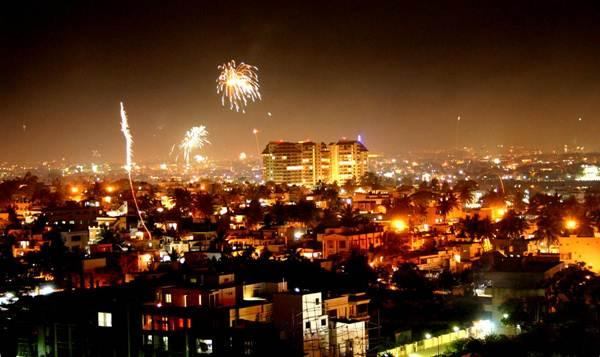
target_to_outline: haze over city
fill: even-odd
[[[235,356],[344,357],[551,357],[600,356],[600,120],[600,10],[599,1],[372,0],[290,1],[109,0],[49,1],[24,0],[4,5],[0,14],[0,130],[3,134],[0,155],[0,357],[230,357]]]
[[[124,3],[118,1],[65,3],[22,2],[13,3],[3,14],[2,29],[5,52],[0,60],[3,73],[0,88],[0,126],[7,134],[0,160],[33,162],[63,158],[81,161],[121,161],[122,140],[118,128],[120,100],[126,101],[135,140],[137,161],[167,162],[170,149],[191,125],[207,125],[212,143],[204,148],[204,154],[213,159],[235,158],[241,152],[255,153],[252,128],[259,128],[262,147],[269,139],[329,141],[361,135],[372,152],[390,154],[455,147],[456,116],[462,116],[458,134],[458,146],[511,145],[554,150],[566,145],[582,145],[588,150],[599,150],[594,133],[600,130],[598,43],[600,32],[596,2],[514,2],[501,7],[484,2],[443,1],[432,4],[380,1],[369,2],[354,1],[271,3],[222,2]],[[217,66],[231,58],[257,65],[263,99],[248,107],[244,115],[224,108],[215,92]]]

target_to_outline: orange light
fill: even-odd
[[[114,191],[114,187],[110,186],[108,186],[107,185],[106,190],[108,193],[112,193]]]
[[[565,222],[565,227],[569,230],[573,230],[577,228],[578,224],[576,220],[572,219],[567,219]]]
[[[395,219],[397,220],[393,220],[392,223],[393,226],[396,231],[403,231],[407,228],[406,224],[403,220],[399,219]]]
[[[74,186],[74,187],[71,188],[71,193],[75,194],[79,192],[79,188]]]

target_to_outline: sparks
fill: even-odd
[[[129,174],[132,168],[133,150],[132,148],[133,144],[133,140],[132,136],[130,132],[128,121],[125,110],[124,111],[124,106],[123,102],[120,103],[121,109],[121,131],[124,136],[126,144],[126,160],[125,169]]]
[[[261,99],[261,95],[259,91],[260,86],[258,80],[257,67],[243,63],[243,62],[238,65],[233,60],[229,62],[221,65],[217,67],[221,72],[217,80],[217,94],[221,94],[221,102],[224,107],[227,99],[230,109],[244,112],[249,99],[253,102]]]
[[[129,183],[131,191],[132,197],[138,216],[142,225],[147,234],[150,239],[153,238],[143,219],[139,207],[136,197],[136,194],[134,189],[132,177],[133,159],[133,138],[130,131],[127,116],[125,111],[123,102],[120,103],[121,109],[121,131],[124,136],[126,144],[126,163],[124,167],[128,174]]]
[[[188,130],[185,135],[179,146],[179,147],[183,152],[184,159],[187,167],[189,167],[190,163],[191,154],[193,150],[201,148],[206,144],[211,144],[207,139],[208,133],[205,126],[196,126]]]

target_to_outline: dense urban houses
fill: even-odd
[[[499,343],[502,351],[524,346],[538,355],[551,350],[575,351],[574,355],[590,355],[585,351],[596,351],[600,278],[598,274],[600,181],[588,180],[592,156],[572,169],[584,172],[560,183],[518,176],[521,164],[540,173],[575,157],[560,155],[554,161],[531,154],[500,160],[480,158],[466,165],[464,159],[382,162],[380,158],[368,158],[370,167],[362,176],[353,174],[346,180],[306,179],[305,172],[326,172],[321,169],[286,170],[314,155],[342,155],[340,161],[364,162],[355,155],[366,155],[361,142],[341,140],[331,145],[308,143],[269,143],[283,179],[254,182],[240,179],[177,177],[161,175],[161,168],[149,182],[131,182],[117,178],[82,177],[78,171],[53,181],[28,174],[0,182],[2,232],[0,243],[0,354],[11,356],[270,356],[457,356]],[[498,165],[506,172],[502,177],[478,174]],[[57,196],[37,195],[29,187],[41,192],[53,192]]]

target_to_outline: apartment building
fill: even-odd
[[[266,181],[272,181],[279,184],[313,186],[320,182],[330,183],[334,182],[343,183],[352,179],[358,180],[367,172],[368,156],[368,150],[361,142],[352,140],[341,140],[334,143],[327,144],[308,141],[302,142],[288,142],[282,141],[270,142],[262,152],[263,159],[264,177]]]

